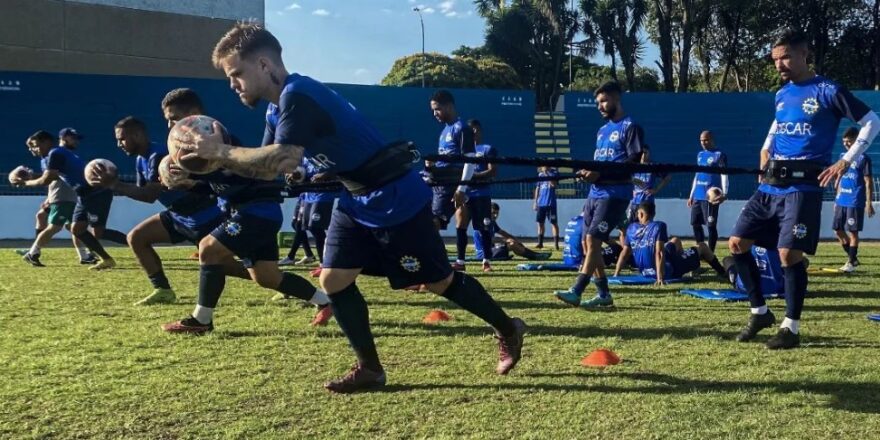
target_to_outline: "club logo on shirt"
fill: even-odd
[[[316,222],[321,220],[321,214],[316,212],[311,215],[311,221],[315,221]]]
[[[612,142],[616,142],[619,138],[619,133],[618,131],[613,131],[609,137],[609,140]]]
[[[847,223],[850,227],[851,226],[855,225],[856,221],[855,218],[849,218],[847,219]]]
[[[755,246],[755,252],[757,256],[765,256],[767,252],[766,248]]]
[[[711,165],[715,162],[715,158],[711,156],[709,156],[706,160],[707,165]]]
[[[453,141],[453,137],[451,132],[449,133],[447,133],[445,139],[446,142],[450,142]]]
[[[806,98],[802,104],[802,110],[808,115],[812,115],[816,113],[819,109],[819,105],[818,101],[814,98]]]
[[[92,224],[98,223],[98,216],[95,214],[89,213],[88,216],[88,222]]]
[[[225,230],[227,234],[233,237],[238,236],[241,232],[242,228],[240,224],[236,222],[232,221],[228,221],[225,227]]]
[[[713,224],[715,221],[715,219],[712,215],[708,216],[707,221],[708,223]]]
[[[418,272],[420,269],[420,264],[419,260],[414,257],[408,255],[404,255],[400,260],[401,267],[405,270],[412,273]]]
[[[492,222],[492,221],[489,217],[483,219],[483,224],[486,226],[490,226]]]
[[[600,233],[606,233],[608,230],[609,229],[608,224],[606,221],[603,221],[599,223],[597,227]]]
[[[776,107],[776,111],[782,111],[784,107],[784,102],[780,102]]]
[[[792,231],[794,236],[798,239],[802,239],[806,237],[808,231],[807,227],[803,223],[799,223],[794,226]]]

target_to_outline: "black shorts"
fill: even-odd
[[[456,210],[455,205],[452,199],[456,190],[456,186],[432,186],[433,194],[431,208],[431,212],[434,219],[440,223],[442,229],[446,229]]]
[[[864,208],[846,207],[839,206],[835,204],[834,209],[834,217],[832,227],[832,229],[836,231],[859,232],[863,230],[864,216]]]
[[[538,206],[536,213],[536,223],[543,223],[548,220],[553,225],[557,225],[557,205],[550,205],[548,206]]]
[[[246,268],[251,268],[258,261],[277,261],[279,256],[277,234],[281,227],[281,221],[276,221],[253,215],[233,211],[232,215],[224,219],[211,233],[213,237],[239,257]]]
[[[741,212],[731,236],[754,240],[756,245],[766,248],[797,249],[814,256],[819,240],[819,230],[821,222],[822,193],[818,191],[806,191],[777,195],[756,191]]]
[[[172,244],[176,244],[184,241],[188,241],[194,244],[198,244],[204,237],[208,235],[220,225],[225,220],[225,216],[219,215],[211,221],[205,223],[194,228],[185,225],[173,217],[170,211],[166,210],[159,213],[159,218],[161,223],[168,233]]]
[[[488,231],[488,228],[492,225],[491,201],[491,197],[487,196],[480,196],[476,197],[470,197],[466,204],[471,221],[472,226],[475,231]]]
[[[691,208],[691,225],[695,226],[698,225],[707,225],[714,228],[717,224],[719,209],[719,204],[712,204],[704,200],[695,200]]]
[[[621,220],[625,218],[627,208],[629,205],[629,200],[621,199],[600,199],[588,198],[585,204],[583,212],[584,228],[584,234],[601,241],[607,241],[612,230],[620,224]]]
[[[101,227],[106,226],[113,199],[113,192],[109,190],[96,190],[78,198],[78,200],[74,210],[72,219],[74,223],[81,222],[87,222],[89,225]]]
[[[700,267],[700,258],[698,248],[694,247],[684,248],[680,254],[673,243],[667,242],[664,246],[665,259],[672,265],[672,272],[665,274],[665,278],[670,279],[677,278],[681,278],[686,274],[692,272]]]
[[[327,202],[307,203],[303,205],[304,213],[303,211],[302,221],[304,225],[307,225],[305,229],[312,231],[319,230],[327,230],[330,224],[333,208],[333,201]]]
[[[350,269],[362,268],[365,275],[382,276],[387,277],[393,290],[416,284],[433,283],[443,280],[452,273],[443,241],[433,225],[431,208],[427,204],[421,211],[403,223],[389,227],[373,228],[361,224],[337,207],[333,212],[325,247],[323,267],[327,268]]]

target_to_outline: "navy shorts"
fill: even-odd
[[[470,197],[466,204],[471,221],[472,226],[474,230],[487,231],[492,222],[491,203],[491,197],[487,196],[479,196],[477,197]]]
[[[426,205],[421,211],[401,224],[380,228],[372,228],[361,224],[337,207],[333,212],[325,247],[323,267],[327,268],[350,269],[362,268],[364,275],[385,276],[393,289],[400,289],[410,285],[439,282],[449,276],[452,272],[443,241],[434,226],[430,208]]]
[[[859,232],[863,230],[864,214],[864,208],[848,207],[839,206],[835,204],[834,209],[834,217],[832,227],[832,229],[836,231]]]
[[[432,186],[433,194],[431,208],[431,212],[434,219],[440,223],[442,229],[446,229],[456,210],[452,197],[456,191],[456,186]]]
[[[712,204],[705,200],[695,200],[691,208],[691,225],[695,226],[698,225],[707,225],[714,228],[717,224],[719,209],[719,204]]]
[[[308,226],[305,228],[311,231],[316,230],[327,230],[329,226],[333,208],[333,201],[328,202],[306,203],[303,208],[304,210],[302,218],[303,224]]]
[[[222,223],[226,219],[222,214],[209,221],[193,228],[186,225],[175,219],[169,210],[165,210],[159,213],[159,218],[163,226],[168,233],[172,244],[188,241],[194,244],[198,244],[204,237],[208,235]]]
[[[813,256],[818,246],[822,204],[822,193],[818,191],[803,192],[775,195],[757,191],[747,203],[741,212],[731,236],[754,240],[758,246],[767,248],[794,249],[803,251]]]
[[[230,215],[211,232],[212,236],[242,260],[242,264],[247,268],[251,268],[258,261],[277,261],[279,256],[277,234],[281,227],[281,221],[276,221],[253,215],[233,211]]]
[[[700,267],[700,258],[698,248],[694,247],[684,248],[681,253],[678,252],[675,245],[668,241],[664,246],[664,251],[666,259],[672,266],[672,273],[665,274],[667,279],[677,278],[681,278],[686,274],[692,272]]]
[[[557,224],[557,205],[552,205],[548,206],[538,206],[536,213],[536,223],[543,223],[548,220],[553,226]]]
[[[113,199],[113,192],[109,190],[96,190],[85,195],[79,196],[72,217],[74,223],[81,222],[87,222],[89,225],[101,227],[106,226]]]
[[[629,200],[623,199],[600,199],[588,198],[584,206],[583,214],[584,228],[584,234],[601,241],[607,241],[612,230],[619,225],[626,215],[627,208],[629,205]]]

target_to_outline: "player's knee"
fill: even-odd
[[[442,296],[447,290],[452,283],[455,276],[457,272],[453,272],[444,279],[434,283],[429,283],[425,286],[433,293]]]
[[[281,282],[281,275],[280,271],[269,271],[261,268],[262,269],[253,270],[251,278],[261,287],[269,289],[274,289],[278,287]]]
[[[324,268],[320,274],[319,283],[321,289],[329,295],[332,295],[340,292],[355,282],[360,271],[360,269],[342,269]]]
[[[129,246],[133,248],[137,247],[142,244],[143,244],[143,240],[141,238],[141,231],[138,227],[134,227],[126,236],[127,242]]]
[[[803,251],[798,250],[794,249],[779,249],[779,254],[781,262],[783,267],[787,267],[792,266],[797,264],[803,260]]]

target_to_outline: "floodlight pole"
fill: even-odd
[[[422,55],[421,60],[422,87],[422,88],[426,88],[425,67],[425,34],[423,18],[420,7],[413,7],[413,11],[417,13],[419,16],[421,28]]]

